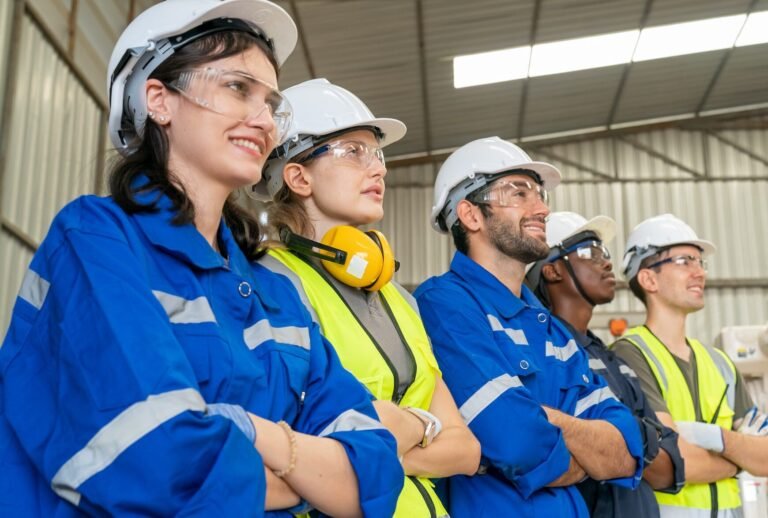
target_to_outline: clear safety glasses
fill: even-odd
[[[708,264],[706,260],[700,257],[685,254],[687,255],[679,255],[663,259],[653,263],[645,268],[651,269],[670,263],[682,268],[693,271],[698,268],[707,273]]]
[[[520,207],[529,208],[541,202],[548,206],[549,198],[548,192],[541,186],[531,181],[518,180],[512,181],[507,181],[502,179],[481,190],[471,197],[471,201],[474,203],[495,204],[503,207],[512,207],[516,208]]]
[[[604,244],[598,241],[591,241],[584,243],[577,244],[574,250],[571,250],[567,253],[575,252],[580,259],[589,260],[595,263],[600,264],[610,261],[611,257],[610,251],[606,248]]]
[[[240,122],[268,115],[274,123],[274,129],[270,134],[275,143],[280,143],[285,139],[292,120],[292,109],[287,99],[272,85],[244,72],[206,67],[182,72],[176,80],[167,85],[196,104],[218,114]]]
[[[372,147],[363,142],[354,140],[346,140],[342,141],[336,141],[324,144],[318,147],[306,156],[296,162],[302,164],[325,154],[329,154],[338,160],[347,162],[363,169],[368,169],[375,165],[385,165],[385,160],[383,151],[378,147]]]
[[[561,247],[562,252],[558,255],[549,260],[549,262],[554,262],[562,258],[568,260],[568,255],[575,252],[578,258],[590,261],[596,264],[602,265],[611,260],[610,252],[601,241],[595,240],[589,240],[580,242],[562,249]]]

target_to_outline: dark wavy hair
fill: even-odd
[[[183,185],[168,167],[169,153],[169,142],[162,128],[147,117],[143,138],[137,150],[127,156],[118,156],[110,166],[109,181],[109,191],[116,203],[127,213],[152,212],[157,210],[156,202],[142,203],[135,198],[138,193],[156,190],[170,198],[177,212],[171,223],[181,225],[193,222],[195,215],[195,208]],[[177,79],[181,71],[197,67],[211,61],[239,54],[255,46],[264,52],[278,73],[278,66],[274,54],[265,41],[250,33],[242,31],[221,31],[203,37],[184,46],[154,71],[150,77],[167,84]],[[236,203],[233,195],[224,203],[223,214],[225,221],[238,245],[248,259],[253,260],[263,255],[260,226],[256,218]],[[143,174],[148,180],[138,192],[134,186],[136,179]]]

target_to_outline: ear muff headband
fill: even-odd
[[[395,261],[391,248],[383,234],[375,230],[364,232],[352,226],[338,226],[330,229],[319,242],[297,235],[284,228],[280,233],[281,241],[290,249],[305,255],[319,258],[323,267],[328,273],[341,282],[352,287],[364,289],[368,291],[377,291],[390,281],[399,264]]]

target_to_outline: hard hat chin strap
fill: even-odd
[[[597,305],[587,294],[583,288],[566,254],[562,259],[571,277],[578,292],[585,301],[587,301],[593,308]]]

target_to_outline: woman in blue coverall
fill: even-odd
[[[0,516],[122,515],[241,515],[288,514],[311,508],[336,516],[390,516],[404,479],[393,437],[381,426],[366,391],[341,366],[331,346],[321,336],[288,279],[248,263],[259,256],[259,226],[231,201],[233,190],[258,182],[265,159],[286,133],[292,112],[277,88],[277,71],[296,44],[296,28],[285,10],[265,0],[167,0],[147,10],[128,26],[114,49],[109,68],[110,137],[121,155],[111,170],[110,197],[84,196],[70,203],[56,216],[24,279],[0,353]]]

